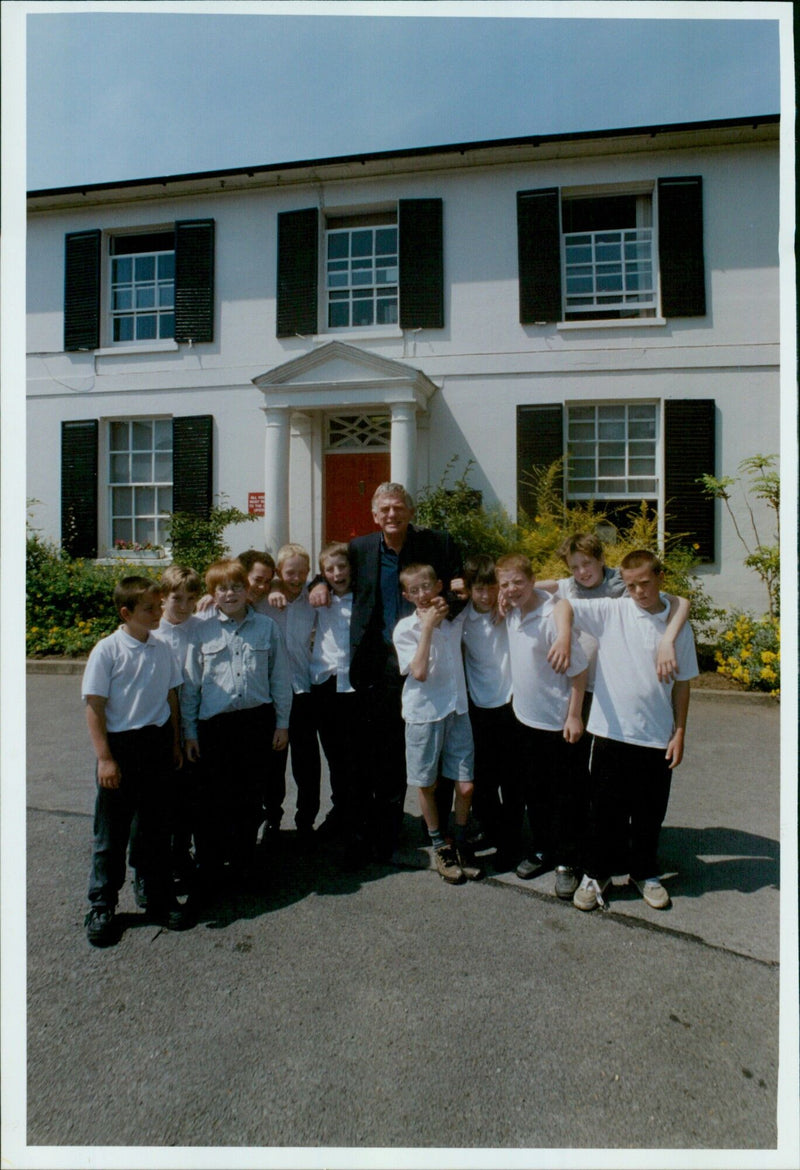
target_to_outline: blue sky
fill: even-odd
[[[218,15],[188,3],[169,13],[159,5],[113,4],[97,12],[90,6],[28,5],[27,187],[33,189],[475,140],[779,112],[778,25],[770,4],[622,5],[632,16],[647,12],[658,19],[614,19],[599,15],[620,9],[605,5],[463,4],[459,10],[478,15],[419,15],[421,4],[402,5],[403,16],[382,15],[396,5],[318,5],[314,15],[300,4],[253,6],[243,15],[231,4]],[[703,19],[667,19],[665,14],[693,12]],[[596,18],[573,19],[574,12],[598,14]],[[446,11],[428,3],[425,14]],[[556,19],[538,13],[564,12]]]

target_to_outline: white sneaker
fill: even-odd
[[[669,907],[670,903],[670,898],[667,891],[658,878],[651,878],[643,882],[634,882],[643,898],[648,905],[655,909],[665,909]]]
[[[606,904],[603,898],[603,894],[610,882],[610,878],[599,880],[584,874],[580,884],[573,897],[573,904],[579,909],[585,911],[594,910],[598,905],[605,910]]]

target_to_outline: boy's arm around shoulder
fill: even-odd
[[[581,715],[583,702],[588,676],[588,668],[584,667],[581,671],[571,677],[570,681],[571,685],[568,710],[563,729],[563,736],[566,741],[571,744],[577,743],[583,734],[584,728]]]
[[[672,681],[678,670],[677,656],[675,650],[675,642],[680,632],[686,624],[690,610],[690,603],[688,599],[670,594],[664,594],[670,605],[669,614],[666,627],[658,646],[656,667],[659,681],[663,683]]]
[[[565,673],[568,669],[570,664],[572,633],[574,614],[571,604],[566,598],[562,598],[557,601],[553,610],[553,620],[557,631],[557,635],[550,647],[547,654],[547,660],[557,673]]]

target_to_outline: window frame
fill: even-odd
[[[105,545],[112,554],[117,550],[117,540],[124,540],[129,544],[142,547],[127,549],[133,559],[146,549],[148,542],[153,549],[164,549],[169,547],[169,527],[165,519],[173,510],[174,478],[174,454],[173,417],[168,415],[128,415],[103,419],[103,448],[102,453],[104,514],[101,518],[102,530],[106,533]],[[132,475],[127,480],[119,479],[113,469],[114,456],[128,455],[130,466],[135,455],[149,454],[153,476],[148,480],[134,479]],[[169,431],[170,480],[155,478],[156,460],[159,453],[156,436],[156,424],[163,424]],[[151,424],[151,442],[148,448],[134,446],[134,429],[135,424]],[[154,491],[154,509],[137,514],[136,507],[136,492]],[[130,489],[132,506],[129,513],[123,513],[115,504],[115,491]],[[114,428],[124,425],[128,428],[128,447],[117,447],[114,443]],[[141,539],[136,527],[137,522],[153,521],[153,539],[147,538]],[[114,531],[116,520],[130,520],[130,535],[126,536]],[[169,507],[159,508],[159,497],[168,490]]]
[[[176,286],[175,271],[177,256],[174,225],[148,225],[146,229],[130,230],[114,228],[104,233],[103,260],[101,285],[102,325],[101,334],[105,346],[114,352],[122,348],[142,349],[175,344],[175,296]],[[155,287],[154,301],[157,302],[160,282],[158,274],[158,257],[172,255],[172,273],[170,282],[172,289],[171,305],[167,306],[138,307],[134,304],[129,308],[116,309],[114,304],[115,286],[122,283],[114,280],[115,261],[130,259],[134,270],[138,259],[154,258],[155,271],[153,279],[149,281],[142,280],[141,287],[149,284]],[[115,252],[115,246],[118,242],[139,237],[154,237],[168,234],[172,235],[172,248],[142,252]],[[157,335],[152,337],[135,337],[137,317],[155,315],[157,325]],[[123,316],[132,316],[134,325],[134,336],[129,338],[115,338],[115,320]],[[170,336],[162,336],[160,332],[160,320],[162,316],[172,316],[172,330]],[[135,278],[129,282],[135,295],[137,286]]]
[[[654,500],[660,511],[663,506],[663,424],[661,403],[656,399],[619,399],[585,401],[567,401],[564,405],[564,428],[563,449],[566,466],[564,497],[566,504],[594,500],[601,504],[608,502],[622,503],[629,501],[634,504],[643,499]],[[595,435],[593,439],[595,474],[589,481],[594,485],[591,490],[577,491],[572,488],[572,468],[574,459],[570,451],[571,425],[588,425],[588,420],[573,419],[572,411],[593,411]],[[601,477],[598,472],[603,455],[599,448],[602,443],[624,443],[625,473],[613,477],[614,482],[624,479],[627,483],[641,479],[652,479],[655,485],[651,488],[613,487],[603,488],[602,479],[611,480],[611,475]],[[652,439],[638,436],[630,437],[629,424],[644,421],[630,418],[629,410],[644,407],[651,408],[655,434]],[[600,411],[624,410],[625,435],[621,440],[600,436],[601,424],[620,421],[601,418]],[[637,458],[653,458],[653,475],[635,474],[629,471],[630,459]],[[652,455],[631,455],[630,445],[637,442],[652,442]],[[609,454],[604,458],[620,458]]]
[[[324,215],[321,226],[322,244],[320,251],[320,294],[319,319],[325,334],[350,335],[357,333],[394,332],[400,330],[400,229],[397,205],[349,213],[333,208]],[[334,288],[329,282],[332,275],[351,275],[360,270],[355,266],[369,257],[373,261],[369,269],[374,278],[380,270],[394,270],[395,280],[385,282],[384,288],[393,289],[393,297],[380,297],[381,282],[375,279],[368,284],[360,285],[351,279]],[[372,235],[372,247],[368,255],[356,256],[353,250],[353,233],[369,231]],[[395,231],[394,252],[377,253],[377,233],[383,230]],[[348,305],[349,324],[331,324],[331,307],[336,302]],[[331,257],[329,241],[347,234],[349,241],[347,255]],[[358,302],[371,303],[371,322],[353,321],[353,312]],[[377,319],[381,301],[393,304],[393,319],[382,321]],[[372,297],[360,297],[353,295],[358,288],[370,288]],[[392,257],[392,265],[379,265],[376,261],[379,256]],[[329,266],[333,263],[339,265],[349,264],[347,269],[339,267],[333,274]]]

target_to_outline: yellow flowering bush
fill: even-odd
[[[764,691],[778,696],[780,692],[780,628],[777,619],[768,615],[758,619],[749,614],[733,610],[720,627],[714,656],[718,673],[739,682],[749,690]]]

